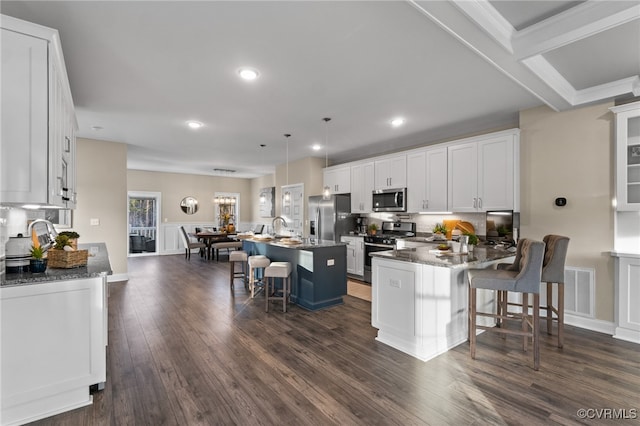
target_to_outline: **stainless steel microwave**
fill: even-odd
[[[373,212],[407,212],[406,199],[406,188],[399,188],[401,189],[396,189],[374,190],[372,197]]]

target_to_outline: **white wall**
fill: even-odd
[[[613,115],[608,109],[613,104],[607,103],[561,112],[555,112],[545,106],[522,111],[520,115],[521,141],[521,236],[540,239],[545,235],[553,233],[567,236],[571,238],[566,265],[595,269],[595,308],[596,318],[605,321],[614,321],[614,262],[610,255],[614,245],[614,211],[612,205],[614,194],[614,167],[613,162],[614,126]],[[553,203],[556,197],[567,197],[567,206],[557,208]]]

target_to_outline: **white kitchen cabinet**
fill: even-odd
[[[615,107],[610,109],[615,113],[616,147],[616,209],[619,211],[636,211],[640,210],[640,101]]]
[[[329,167],[324,169],[324,186],[328,186],[332,194],[342,194],[351,192],[351,170],[350,166],[342,166]]]
[[[616,327],[614,337],[636,343],[640,343],[640,309],[638,303],[640,296],[640,254],[624,253],[612,253],[616,258],[616,268],[615,272],[616,290],[615,312],[616,314]]]
[[[0,143],[2,174],[0,182],[0,195],[3,205],[23,205],[27,204],[70,208],[74,208],[75,190],[75,134],[76,124],[72,100],[57,31],[0,14],[2,28],[1,67],[3,93],[2,98],[2,139]]]
[[[347,250],[347,273],[359,277],[363,277],[364,273],[364,238],[357,236],[341,236],[341,242],[347,243],[346,252]]]
[[[509,130],[479,137],[469,138],[449,146],[447,154],[448,160],[448,210],[455,212],[485,212],[489,210],[519,210],[518,184],[517,173],[519,173],[519,130]]]
[[[367,162],[365,163],[359,163],[351,165],[351,213],[372,213],[372,193],[374,189],[374,162]]]
[[[2,424],[22,424],[91,404],[93,400],[88,387],[106,382],[107,308],[106,284],[107,280],[106,275],[93,278],[44,282],[40,284],[20,285],[0,288],[0,305],[2,336],[1,357],[1,384]]]
[[[374,167],[375,190],[407,188],[407,158],[406,154],[383,157],[375,160]]]
[[[447,210],[447,147],[439,148],[426,149],[409,153],[407,156],[407,211],[410,213],[421,212],[443,212]]]

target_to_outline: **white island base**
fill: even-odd
[[[441,267],[417,263],[373,257],[372,262],[372,325],[379,330],[375,339],[423,361],[429,360],[468,340],[468,285],[466,275],[466,267]],[[495,296],[493,291],[478,290],[478,309],[490,312],[495,305]],[[496,263],[509,262],[509,258],[481,263],[472,267],[477,268],[491,267]],[[482,318],[477,322],[481,325],[493,325],[493,318]]]
[[[2,341],[1,354],[1,393],[0,424],[5,425],[19,425],[81,407],[92,403],[89,386],[106,382],[106,276],[62,281],[54,281],[0,288],[0,300]]]

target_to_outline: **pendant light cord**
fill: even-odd
[[[328,140],[329,142],[328,133],[328,125],[331,118],[327,117],[326,117],[322,119],[326,122],[325,129],[325,167],[328,167]]]

